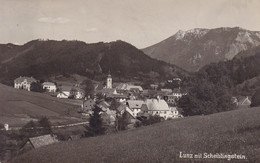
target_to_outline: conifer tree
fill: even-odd
[[[101,113],[101,109],[97,106],[95,106],[93,110],[93,114],[91,115],[90,116],[89,122],[89,126],[86,126],[87,131],[85,131],[85,135],[86,137],[90,137],[94,136],[101,135],[105,134],[106,129],[103,124],[103,121],[100,114]]]

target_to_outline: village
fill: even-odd
[[[18,138],[7,138],[8,147],[4,158],[11,158],[16,155],[30,150],[62,141],[77,140],[85,137],[89,137],[82,133],[82,128],[78,131],[77,126],[87,127],[96,110],[99,109],[99,112],[102,122],[106,129],[106,134],[114,133],[123,130],[130,130],[141,126],[142,125],[149,125],[167,120],[175,119],[184,117],[176,104],[177,100],[187,93],[180,88],[181,78],[174,78],[166,81],[168,85],[174,84],[176,88],[172,89],[168,88],[164,88],[158,89],[158,84],[151,84],[149,89],[143,89],[141,85],[126,83],[114,83],[110,72],[105,79],[104,84],[99,84],[87,82],[95,90],[88,90],[92,91],[92,95],[83,87],[81,83],[73,84],[64,83],[38,80],[33,77],[20,76],[14,80],[13,88],[8,89],[16,89],[20,92],[28,93],[33,92],[40,95],[43,94],[50,97],[50,102],[55,99],[73,104],[77,106],[73,108],[82,120],[63,124],[58,123],[52,124],[47,117],[42,116],[42,119],[27,121],[29,122],[22,127],[16,127],[7,123],[6,122],[1,130],[5,130],[9,134],[16,133],[21,136],[14,136]],[[62,129],[62,134],[57,135],[60,131],[53,133],[52,131],[58,130]],[[76,117],[71,116],[72,119]]]
[[[62,86],[58,87],[55,83],[51,82],[44,82],[41,84],[42,88],[47,92],[55,94],[56,97],[62,99],[74,99],[81,102],[81,104],[77,111],[84,116],[88,116],[92,114],[95,105],[102,109],[102,117],[106,124],[110,125],[114,125],[117,116],[122,116],[125,111],[129,116],[129,124],[134,124],[138,119],[149,118],[149,116],[159,116],[164,120],[178,118],[183,117],[177,109],[176,102],[181,96],[188,94],[179,87],[173,89],[163,89],[157,90],[158,85],[154,84],[151,84],[151,90],[145,90],[139,85],[135,85],[127,83],[120,83],[115,86],[112,81],[112,77],[109,73],[106,80],[105,85],[102,89],[97,85],[94,86],[94,93],[93,97],[87,96],[85,91],[77,85],[73,86]],[[19,89],[23,89],[31,92],[31,85],[37,82],[36,78],[30,77],[19,77],[14,80],[14,88]],[[170,83],[175,82],[180,84],[181,80],[180,78],[174,78],[173,80],[169,80],[166,82]]]

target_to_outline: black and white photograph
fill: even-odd
[[[260,0],[255,0],[0,0],[0,163],[149,163],[255,163],[260,162]]]

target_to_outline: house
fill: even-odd
[[[246,108],[250,107],[251,103],[251,102],[248,97],[247,95],[246,97],[242,97],[238,98],[237,106],[240,108]]]
[[[36,79],[32,77],[18,77],[20,78],[16,78],[14,81],[14,88],[19,89],[24,89],[30,91],[31,85],[33,82],[36,82]]]
[[[70,86],[61,86],[60,88],[60,92],[58,93],[57,98],[69,98],[71,90],[72,87]]]
[[[176,105],[176,99],[177,97],[172,94],[168,95],[166,95],[162,98],[170,105]]]
[[[81,108],[81,112],[86,113],[88,114],[86,115],[92,114],[93,111],[92,111],[94,108],[96,103],[95,100],[91,99],[89,99],[83,102],[83,107]]]
[[[38,136],[39,137],[34,137],[27,139],[27,141],[21,146],[20,150],[23,150],[36,149],[43,146],[49,145],[55,143],[59,142],[57,141],[59,140],[55,137],[57,136],[53,136],[49,134],[48,135]]]
[[[97,91],[97,93],[103,94],[102,95],[106,98],[113,98],[117,99],[121,101],[125,101],[128,97],[125,93],[118,93],[116,89],[114,88],[108,89],[110,88],[104,88],[102,89]]]
[[[145,103],[147,105],[148,109],[148,113],[152,115],[157,115],[164,118],[165,119],[171,118],[172,117],[171,114],[172,113],[168,105],[165,101],[166,100],[163,100],[159,98],[155,99],[147,99]]]
[[[118,107],[117,106],[116,110],[119,115],[123,115],[124,111],[125,112],[127,105],[123,103]]]
[[[180,98],[185,95],[187,95],[187,91],[186,93],[185,91],[180,89],[180,88],[177,89],[176,87],[174,90],[173,88],[173,92],[172,95],[178,98]]]
[[[70,91],[70,95],[73,95],[75,99],[83,99],[85,97],[85,93],[84,90],[78,87],[72,87]]]
[[[43,85],[43,89],[45,89],[49,92],[56,92],[57,88],[55,84],[51,82],[45,82],[41,85]]]
[[[161,89],[161,91],[169,94],[172,93],[172,89]]]
[[[140,116],[144,116],[146,117],[152,115],[154,116],[155,115],[159,116],[165,119],[174,118],[180,117],[180,115],[176,107],[169,107],[165,100],[161,99],[158,96],[157,99],[147,99],[144,104],[141,108],[141,110],[140,114],[137,115]]]
[[[117,95],[118,94],[116,89],[110,88],[104,88],[102,89],[97,91],[97,93],[101,93],[103,96],[108,97],[113,95]]]
[[[60,87],[60,91],[57,96],[57,98],[68,98],[72,96],[74,96],[75,99],[83,99],[85,95],[84,90],[78,87],[71,86],[67,86],[65,85]]]
[[[171,115],[172,113],[172,118],[176,118],[183,117],[177,109],[177,107],[170,107],[171,114],[170,112]]]
[[[150,86],[153,90],[157,90],[158,86],[158,84],[150,84]]]
[[[127,108],[126,106],[126,111],[135,118],[137,115],[141,110],[141,108],[144,103],[144,101],[140,100],[129,100],[126,102]]]
[[[102,100],[97,106],[102,109],[102,111],[106,112],[107,111],[108,111],[111,105],[107,102],[104,100]]]
[[[120,83],[116,88],[116,89],[118,93],[133,92],[138,93],[143,92],[143,88],[140,86],[123,83]]]

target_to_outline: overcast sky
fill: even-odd
[[[233,27],[237,26],[251,30],[260,31],[260,0],[0,0],[0,43],[12,43],[23,44],[33,39],[80,40],[90,43],[102,41],[108,42],[109,41],[121,40],[129,42],[138,48],[143,48],[149,46],[165,39],[173,35],[179,30],[188,30],[194,28],[204,28]]]

